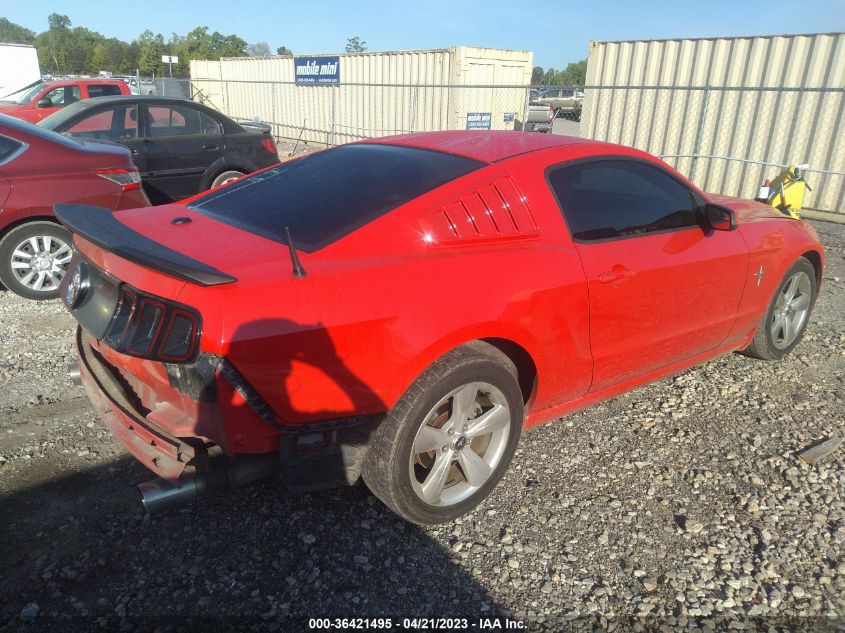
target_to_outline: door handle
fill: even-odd
[[[204,150],[214,150],[218,149],[218,145],[216,144],[206,144],[202,146],[203,151]]]
[[[616,264],[610,271],[600,273],[597,278],[599,283],[606,284],[613,283],[629,279],[635,275],[636,271],[628,269],[624,266],[620,264]]]

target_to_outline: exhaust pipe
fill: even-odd
[[[77,360],[74,359],[69,362],[68,367],[68,372],[70,380],[72,381],[74,385],[81,386],[82,384],[80,371]]]
[[[150,514],[157,514],[195,501],[199,498],[208,494],[246,485],[271,477],[278,469],[278,455],[274,454],[246,456],[230,459],[223,459],[221,464],[207,472],[184,473],[177,482],[159,478],[137,485],[143,507]]]

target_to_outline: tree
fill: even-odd
[[[358,53],[366,51],[367,47],[366,42],[361,40],[359,36],[357,36],[350,38],[347,41],[345,49],[346,52]]]
[[[269,45],[265,42],[257,42],[257,43],[248,45],[246,51],[249,56],[271,56],[271,51]]]
[[[0,42],[4,43],[23,44],[34,44],[37,35],[31,30],[14,23],[5,18],[0,18]]]
[[[543,68],[539,66],[535,66],[532,71],[531,81],[531,85],[538,85],[542,83],[544,78],[545,72]]]
[[[277,48],[276,54],[282,56],[290,56],[294,55],[293,51],[285,46],[281,46]]]
[[[162,75],[164,70],[164,65],[160,58],[165,54],[164,40],[162,34],[155,34],[147,28],[138,38],[138,67],[143,75]]]
[[[587,60],[582,60],[577,62],[568,64],[563,71],[557,71],[552,67],[547,70],[543,71],[542,67],[534,67],[532,74],[532,84],[555,85],[573,85],[584,86],[586,79]]]

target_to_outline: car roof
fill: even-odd
[[[108,79],[104,78],[99,79],[93,78],[86,79],[73,79],[51,80],[42,82],[43,84],[51,86],[59,87],[67,85],[87,84],[108,85],[118,85],[123,83],[122,81],[109,78]]]
[[[472,130],[465,131],[424,132],[360,141],[364,143],[379,143],[414,147],[458,155],[487,163],[494,163],[518,155],[550,148],[582,144],[607,145],[601,142],[571,136],[509,131],[486,131]]]

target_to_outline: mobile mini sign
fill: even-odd
[[[492,122],[492,113],[488,112],[480,112],[478,113],[467,113],[466,124],[466,130],[490,130]]]
[[[315,57],[294,57],[295,81],[296,84],[310,85],[335,85],[340,84],[339,56],[319,56]]]

